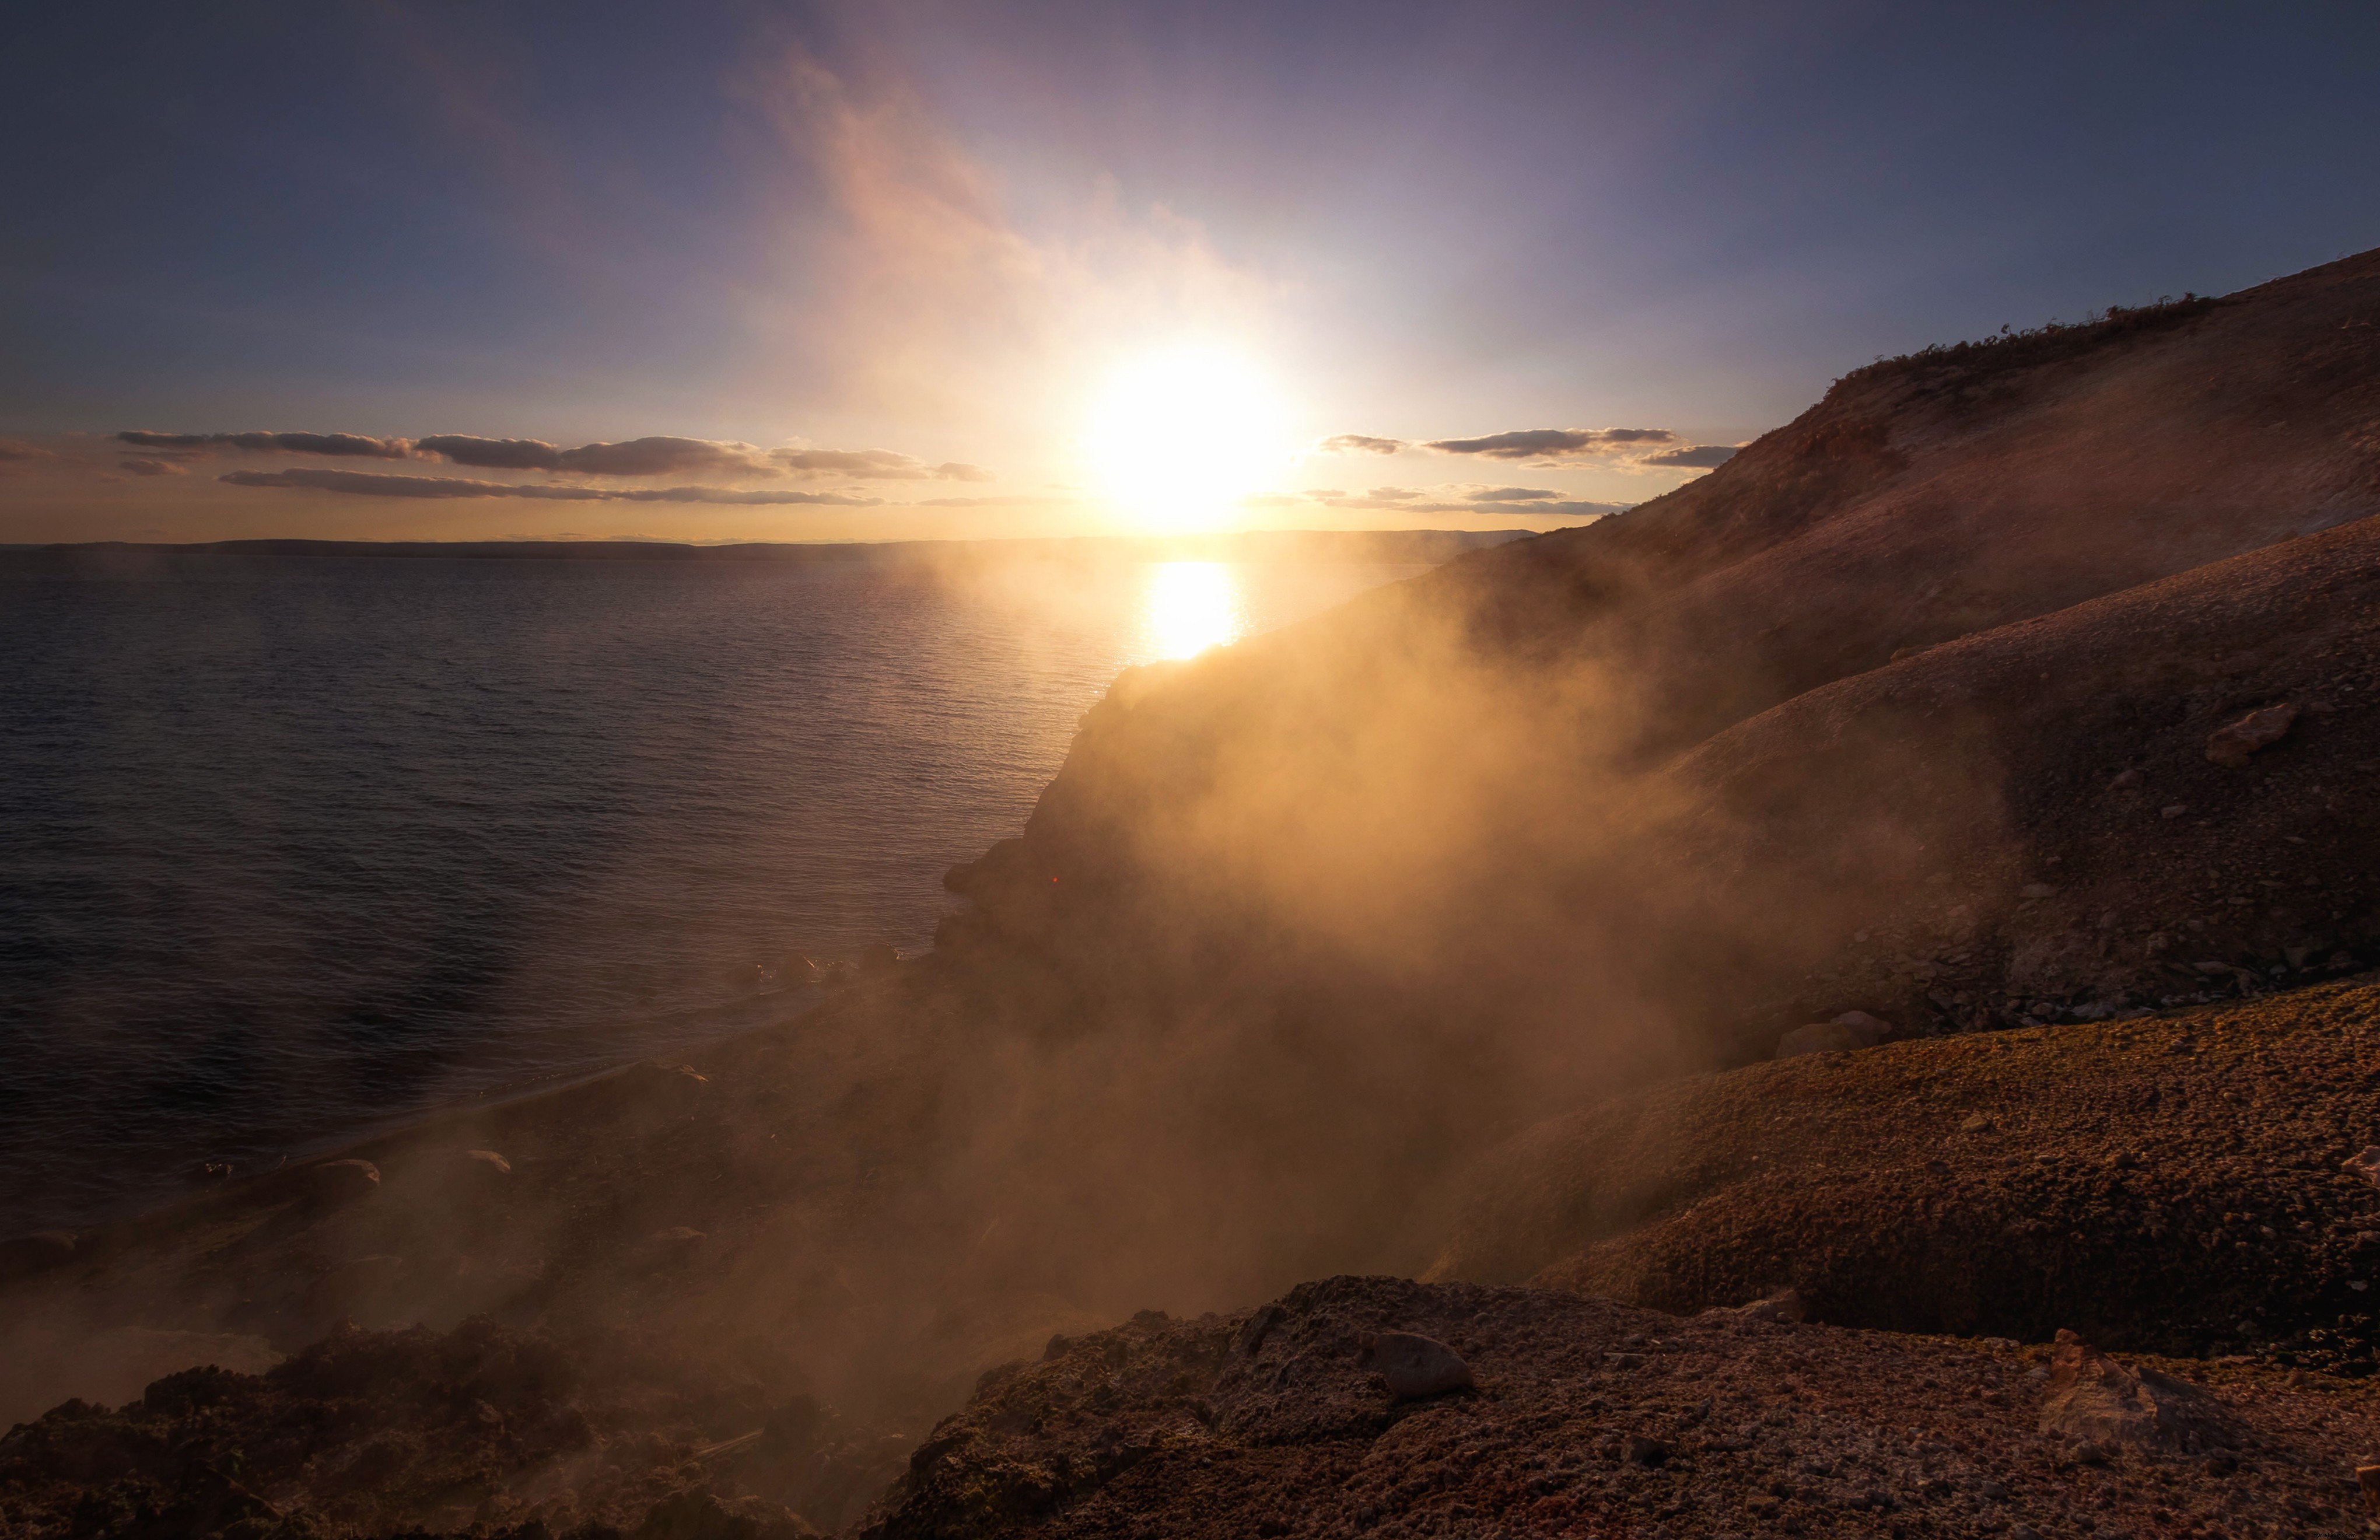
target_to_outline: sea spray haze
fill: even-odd
[[[0,848],[1,1230],[80,1222],[179,1192],[184,1167],[211,1160],[254,1171],[300,1149],[464,1097],[561,1078],[799,1010],[803,956],[846,961],[872,943],[919,951],[951,901],[937,880],[944,867],[1020,824],[1085,709],[1120,666],[1266,627],[1419,567],[1326,561],[1169,564],[1041,553],[765,562],[429,560],[18,552],[0,562]]]

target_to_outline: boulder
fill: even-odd
[[[2299,715],[2299,707],[2285,703],[2256,710],[2212,734],[2206,743],[2205,757],[2210,762],[2232,768],[2245,767],[2252,754],[2282,738]]]
[[[344,1158],[322,1163],[311,1168],[309,1176],[310,1195],[319,1202],[329,1204],[346,1204],[367,1198],[381,1189],[381,1173],[372,1162],[357,1158]]]
[[[2380,1146],[2371,1146],[2344,1162],[2343,1169],[2380,1186]]]
[[[1378,1333],[1373,1343],[1374,1364],[1391,1394],[1401,1399],[1420,1399],[1474,1387],[1474,1376],[1463,1358],[1446,1344],[1422,1335],[1402,1332]]]
[[[77,1249],[77,1240],[72,1232],[65,1231],[44,1231],[18,1236],[0,1242],[0,1277],[20,1276],[45,1270],[72,1260]]]
[[[2059,1330],[2051,1365],[2050,1392],[2040,1417],[2040,1431],[2097,1447],[2197,1453],[2237,1445],[2241,1433],[2235,1416],[2210,1392],[2152,1370],[2130,1370],[2069,1330]]]

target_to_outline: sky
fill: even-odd
[[[977,539],[1196,527],[1558,527],[1673,490],[1812,404],[1834,378],[1877,357],[2187,292],[2221,293],[2380,245],[2380,10],[2369,6],[1307,3],[382,4],[47,6],[16,18],[0,72],[0,540],[631,537],[695,540]]]

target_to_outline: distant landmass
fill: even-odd
[[[355,541],[282,539],[181,543],[103,541],[55,543],[10,549],[50,555],[99,557],[137,554],[676,562],[830,562],[856,560],[1045,557],[1139,561],[1245,561],[1327,560],[1390,564],[1433,564],[1532,535],[1524,530],[1451,531],[1446,530],[1324,531],[1247,531],[1142,536],[1125,535],[961,541],[686,543],[639,540],[433,541]]]

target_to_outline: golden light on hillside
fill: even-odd
[[[1280,395],[1263,372],[1240,357],[1208,347],[1184,347],[1149,355],[1116,371],[1094,402],[1084,437],[1084,452],[1103,491],[1140,527],[1168,530],[1213,527],[1226,521],[1237,499],[1264,486],[1289,463],[1289,443]]]
[[[1231,571],[1220,563],[1175,562],[1158,564],[1152,568],[1146,600],[1148,643],[1154,657],[1183,660],[1212,647],[1235,641],[1245,627],[1237,585]]]

